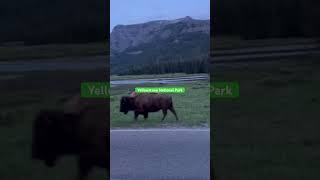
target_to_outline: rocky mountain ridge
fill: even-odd
[[[210,20],[197,20],[188,16],[186,17],[174,20],[157,20],[139,24],[127,25],[119,25],[115,26],[111,33],[111,53],[119,53],[123,52],[129,48],[136,47],[142,44],[150,43],[152,41],[161,40],[183,34],[188,33],[193,33],[197,32],[198,33],[210,34]]]

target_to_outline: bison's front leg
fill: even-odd
[[[92,166],[88,164],[88,163],[85,159],[81,158],[80,157],[78,164],[78,173],[77,180],[85,180],[87,177],[89,173],[92,168]]]
[[[145,121],[148,117],[148,112],[145,112],[144,115]]]
[[[139,112],[137,111],[134,112],[134,118],[136,122],[139,115]]]

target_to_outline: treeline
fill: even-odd
[[[137,66],[133,66],[126,72],[122,74],[130,75],[151,74],[156,74],[177,73],[185,73],[189,74],[198,73],[205,73],[209,72],[208,57],[198,57],[200,58],[185,60],[180,60],[161,62],[153,62],[144,66],[141,67]]]
[[[27,44],[67,43],[91,42],[104,41],[109,34],[108,22],[109,18],[107,10],[109,9],[109,2],[101,0],[56,0],[52,1],[46,0],[2,0],[0,7],[0,20],[1,24],[0,33],[0,42],[17,41],[21,41]]]
[[[225,0],[221,1],[214,1],[212,13],[213,27],[213,32],[217,35],[233,35],[240,36],[246,39],[268,38],[277,37],[305,37],[320,36],[320,1],[316,0],[243,0],[239,1],[235,0]]]

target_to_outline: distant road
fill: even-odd
[[[212,64],[217,63],[244,62],[247,61],[253,61],[258,62],[264,59],[269,61],[270,60],[274,60],[278,57],[283,57],[298,56],[312,54],[320,54],[320,44],[310,43],[312,44],[303,44],[279,46],[260,47],[248,48],[235,49],[221,50],[217,50],[212,52],[210,61]],[[86,70],[103,68],[107,68],[107,56],[94,56],[90,57],[70,57],[50,59],[36,60],[7,61],[0,61],[0,72],[19,72],[42,71],[67,70]],[[167,83],[178,81],[179,82],[182,80],[174,78],[166,80]],[[127,83],[130,84],[141,84],[137,81],[128,80]],[[116,85],[124,83],[125,82],[122,80],[112,82]],[[139,81],[149,81],[148,79]],[[196,77],[193,78],[197,81]],[[163,83],[160,80],[159,83]],[[203,77],[199,77],[200,79]]]
[[[128,130],[111,130],[110,157],[111,155],[111,177],[116,179],[127,180],[210,180],[210,133],[209,129],[143,129],[139,130],[135,129],[130,129]]]
[[[221,50],[213,51],[210,60],[211,64],[218,63],[226,63],[235,62],[252,61],[258,62],[263,59],[270,60],[274,60],[274,58],[281,57],[299,56],[303,55],[314,54],[320,54],[320,44],[316,44],[312,43],[312,44],[295,45],[277,46],[264,47],[248,48]]]
[[[155,78],[139,79],[121,80],[111,80],[110,82],[111,86],[128,85],[142,84],[153,83],[173,84],[184,83],[188,82],[192,82],[202,80],[207,80],[209,79],[209,75],[189,75],[191,76],[186,76],[171,78]]]

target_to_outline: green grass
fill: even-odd
[[[59,179],[62,180],[73,179],[76,174],[76,161],[75,157],[68,157],[60,159],[57,163],[57,166],[52,169],[45,167],[44,163],[39,161],[35,161],[31,159],[31,143],[32,123],[36,114],[41,109],[46,108],[61,109],[63,99],[71,96],[76,93],[79,93],[80,86],[80,82],[85,81],[102,81],[105,77],[105,71],[94,71],[62,71],[22,73],[0,73],[0,90],[1,97],[0,106],[0,130],[1,134],[0,139],[0,144],[1,148],[0,153],[1,158],[0,165],[1,172],[0,176],[0,180],[23,179],[44,180],[42,179],[53,180]],[[105,178],[107,174],[104,170],[97,169],[90,175],[90,179],[100,180]]]
[[[165,85],[155,84],[149,84],[133,86],[124,86],[112,87],[110,92],[112,97],[111,102],[111,128],[137,128],[160,127],[208,127],[209,125],[210,118],[209,114],[210,110],[209,89],[209,83],[204,81],[203,82],[199,82],[187,84],[170,85],[166,85],[166,87],[174,86],[185,87],[187,92],[183,94],[172,94],[174,106],[179,118],[179,121],[176,121],[174,116],[169,110],[165,120],[161,122],[162,115],[162,111],[151,113],[150,112],[147,120],[144,120],[143,116],[139,115],[138,121],[135,122],[133,116],[134,116],[132,111],[126,115],[119,112],[119,106],[120,100],[122,96],[127,96],[131,90],[135,87],[162,87]]]
[[[92,81],[106,81],[105,71],[101,70],[91,70],[89,71],[61,71],[39,72],[17,73],[0,73],[0,94],[2,94],[0,105],[1,110],[0,115],[0,133],[1,131],[0,144],[1,148],[0,153],[1,158],[0,165],[1,172],[0,175],[0,180],[19,179],[30,179],[37,180],[44,179],[51,180],[58,179],[62,180],[73,179],[76,172],[76,161],[75,157],[64,157],[57,162],[57,166],[52,169],[47,168],[43,162],[31,160],[31,143],[32,123],[37,112],[41,109],[60,109],[63,104],[63,100],[79,92],[81,82]],[[176,124],[172,114],[168,113],[166,120],[162,124],[160,121],[161,113],[151,113],[147,123],[140,117],[138,123],[133,122],[133,118],[132,114],[124,115],[118,113],[119,109],[118,105],[120,96],[128,93],[127,87],[120,87],[112,90],[115,94],[115,98],[112,102],[112,107],[111,111],[118,117],[119,122],[112,121],[112,126],[123,127],[145,127],[174,126],[203,126],[209,122],[209,104],[207,83],[199,83],[195,84],[186,84],[188,93],[174,96],[174,101],[177,112],[181,120]],[[90,175],[90,179],[104,179],[107,174],[104,170],[97,169]],[[182,109],[185,107],[189,109]]]
[[[240,88],[240,97],[236,99],[224,100],[215,100],[211,102],[211,110],[213,138],[212,152],[214,153],[213,162],[216,169],[217,179],[257,180],[284,179],[298,180],[303,179],[316,179],[320,175],[318,170],[320,167],[320,138],[319,131],[320,79],[320,58],[316,56],[304,56],[306,57],[288,58],[289,59],[282,58],[277,61],[269,62],[258,64],[253,63],[245,65],[234,64],[230,67],[221,66],[217,65],[213,66],[213,73],[212,78],[218,81],[235,81],[239,82]]]
[[[134,122],[132,113],[125,115],[119,113],[119,98],[129,93],[130,86],[116,87],[111,90],[114,97],[111,103],[111,124],[113,128],[120,127],[198,126],[207,123],[209,118],[206,114],[211,106],[213,141],[212,151],[214,152],[213,163],[218,179],[256,180],[283,179],[297,180],[304,179],[315,179],[319,178],[320,158],[320,138],[319,131],[320,123],[319,119],[320,91],[320,58],[316,56],[296,57],[258,64],[251,63],[244,65],[234,64],[229,67],[218,65],[214,65],[212,78],[216,81],[238,81],[240,86],[240,97],[236,99],[216,99],[209,104],[208,93],[206,83],[188,84],[180,85],[192,90],[189,94],[178,94],[173,97],[177,113],[181,120],[177,123],[170,111],[164,122],[160,124],[161,112],[151,113],[149,118],[146,122],[140,115],[138,122]],[[2,158],[0,162],[0,179],[45,179],[49,180],[58,179],[64,180],[73,178],[75,171],[75,157],[64,158],[59,161],[57,167],[53,169],[48,169],[41,163],[30,160],[31,132],[31,125],[35,115],[41,108],[58,108],[62,105],[60,100],[78,92],[80,83],[84,81],[105,81],[105,71],[59,71],[55,72],[13,73],[0,73],[0,91],[2,95],[0,103],[0,136],[0,154]],[[100,179],[105,178],[105,173],[99,169],[92,174],[92,179]]]
[[[0,46],[0,55],[1,53],[0,61],[24,60],[31,59],[44,59],[48,58],[71,57],[91,56],[100,55],[108,55],[108,45],[101,43],[90,43],[86,44],[56,44],[48,45],[26,46],[21,45],[19,46]]]

